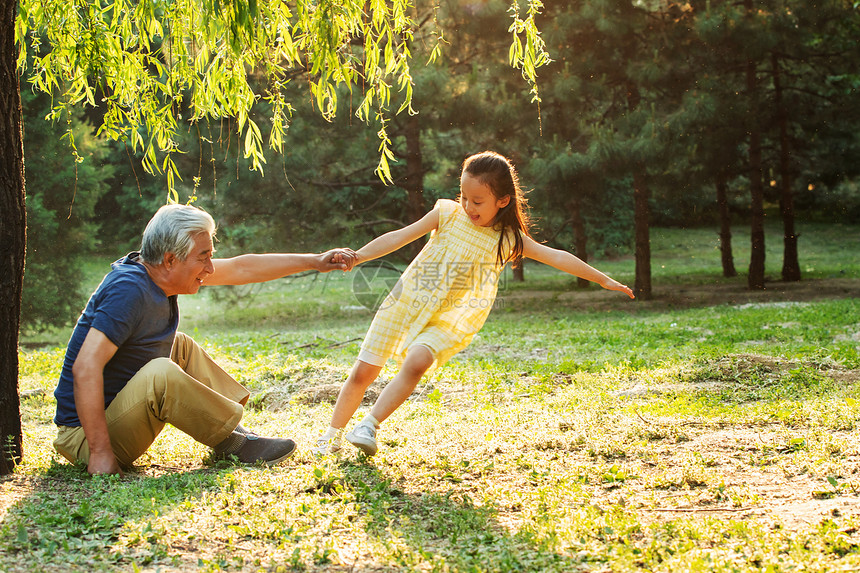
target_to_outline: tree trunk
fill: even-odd
[[[523,258],[521,257],[514,262],[512,269],[512,277],[515,282],[525,282],[524,271]]]
[[[725,172],[719,173],[715,184],[719,211],[720,223],[720,247],[722,263],[723,276],[727,278],[733,277],[737,275],[733,260],[731,225],[731,217],[728,203],[727,190],[727,184]]]
[[[652,299],[650,246],[650,208],[649,204],[650,192],[647,186],[645,167],[641,162],[636,162],[633,166],[634,209],[635,265],[635,279],[633,291],[638,300],[648,300]],[[633,83],[629,83],[627,87],[627,100],[628,108],[632,111],[637,109],[641,100],[641,95],[637,86]]]
[[[18,388],[18,339],[25,255],[26,227],[22,126],[22,113],[16,60],[17,56],[13,33],[18,4],[16,0],[0,2],[0,29],[5,31],[0,37],[0,147],[3,151],[0,155],[0,302],[0,365],[0,457],[0,475],[10,474],[22,457],[22,437]]]
[[[574,254],[584,262],[588,262],[587,245],[587,236],[585,226],[580,207],[581,203],[578,195],[574,194],[568,205],[574,239]],[[588,288],[592,282],[577,276],[577,288]]]
[[[788,111],[783,100],[780,67],[778,56],[773,52],[772,59],[776,109],[780,136],[780,163],[781,195],[780,204],[784,230],[784,244],[783,263],[781,276],[783,281],[801,281],[801,275],[798,256],[797,236],[795,232],[795,228],[790,157],[791,153],[788,132]]]
[[[749,162],[751,226],[751,249],[748,280],[748,288],[761,290],[765,289],[765,248],[763,199],[764,201],[764,187],[762,177],[762,161],[761,138],[758,115],[756,65],[755,61],[748,61],[746,71],[747,95],[750,101],[749,134]],[[751,0],[745,0],[748,11],[752,10]]]
[[[633,176],[634,180],[634,192],[635,256],[635,272],[634,295],[641,300],[650,300],[652,296],[650,246],[650,208],[649,204],[650,192],[646,182],[644,167],[640,165],[635,167]]]
[[[422,218],[426,213],[427,209],[424,198],[423,181],[424,172],[421,145],[421,133],[419,120],[417,115],[408,115],[404,132],[406,143],[406,173],[402,185],[407,192],[407,200],[406,213],[407,223],[412,223]],[[422,241],[415,241],[410,246],[411,258],[417,255],[423,245]]]

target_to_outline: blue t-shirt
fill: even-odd
[[[72,367],[85,338],[92,327],[104,334],[119,349],[104,368],[104,395],[106,408],[127,383],[142,367],[155,358],[169,357],[179,322],[177,296],[167,296],[152,280],[139,260],[139,253],[134,252],[112,264],[112,269],[104,278],[90,298],[74,329],[68,345],[59,382],[54,394],[57,401],[55,424],[67,426],[80,426],[74,399]]]

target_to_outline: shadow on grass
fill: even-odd
[[[497,509],[472,499],[466,491],[453,488],[443,493],[438,492],[417,494],[404,492],[367,459],[356,463],[343,462],[340,467],[343,474],[342,485],[352,490],[356,501],[367,519],[366,533],[388,551],[391,567],[459,571],[577,571],[588,567],[584,561],[559,553],[553,539],[540,539],[538,535],[523,531],[511,532],[499,522]],[[331,488],[333,483],[321,483],[321,491]],[[359,561],[353,568],[362,569]]]
[[[28,479],[27,486],[31,491],[22,497],[0,522],[0,570],[9,573],[21,571],[91,571],[114,570],[130,561],[142,565],[168,558],[169,548],[159,543],[160,536],[158,531],[145,531],[136,535],[134,556],[109,549],[123,535],[126,524],[167,512],[182,502],[200,497],[206,492],[223,488],[225,476],[237,467],[224,463],[211,467],[183,470],[156,476],[127,473],[125,477],[113,476],[88,476],[84,467],[53,461],[44,473]]]
[[[230,465],[185,470],[157,476],[140,475],[88,477],[82,467],[55,462],[42,474],[31,479],[32,488],[0,522],[0,570],[9,573],[37,571],[112,571],[151,567],[188,569],[195,556],[177,551],[165,529],[173,526],[158,519],[186,503],[195,503],[209,493],[224,489],[238,466]],[[553,538],[543,539],[536,533],[508,531],[500,522],[497,509],[472,499],[466,491],[452,487],[448,492],[406,493],[369,460],[339,463],[338,471],[322,476],[304,492],[324,498],[347,492],[366,519],[365,533],[373,548],[372,563],[363,563],[361,554],[349,570],[408,569],[460,571],[575,571],[585,569],[588,562],[559,553]],[[288,554],[279,555],[284,548],[296,540],[281,538],[277,547],[270,546],[270,557],[290,569]],[[314,570],[343,571],[345,566],[316,560]],[[146,523],[146,527],[127,528],[128,523]],[[305,567],[310,564],[297,561],[293,566]],[[223,563],[224,570],[233,570],[229,563]]]

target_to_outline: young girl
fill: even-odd
[[[401,365],[400,370],[383,390],[369,413],[344,437],[370,457],[377,452],[376,432],[380,424],[411,395],[418,382],[434,363],[440,365],[467,346],[484,323],[495,300],[500,273],[507,262],[527,257],[597,283],[606,289],[620,291],[633,298],[631,289],[603,274],[569,253],[539,244],[529,236],[526,205],[514,167],[505,157],[490,151],[467,157],[462,168],[459,203],[443,198],[420,220],[404,228],[381,235],[358,250],[350,264],[366,262],[395,251],[428,233],[432,233],[429,241],[408,267],[376,313],[352,370],[339,394],[328,430],[319,437],[312,451],[319,455],[334,453],[341,449],[343,430],[361,402],[366,389],[377,377],[386,361],[393,356]]]

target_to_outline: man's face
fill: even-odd
[[[214,250],[211,236],[207,233],[200,233],[194,237],[194,247],[186,259],[181,261],[171,253],[166,256],[164,265],[167,272],[166,283],[168,288],[164,289],[168,295],[177,294],[196,294],[206,278],[214,272],[212,257]]]

